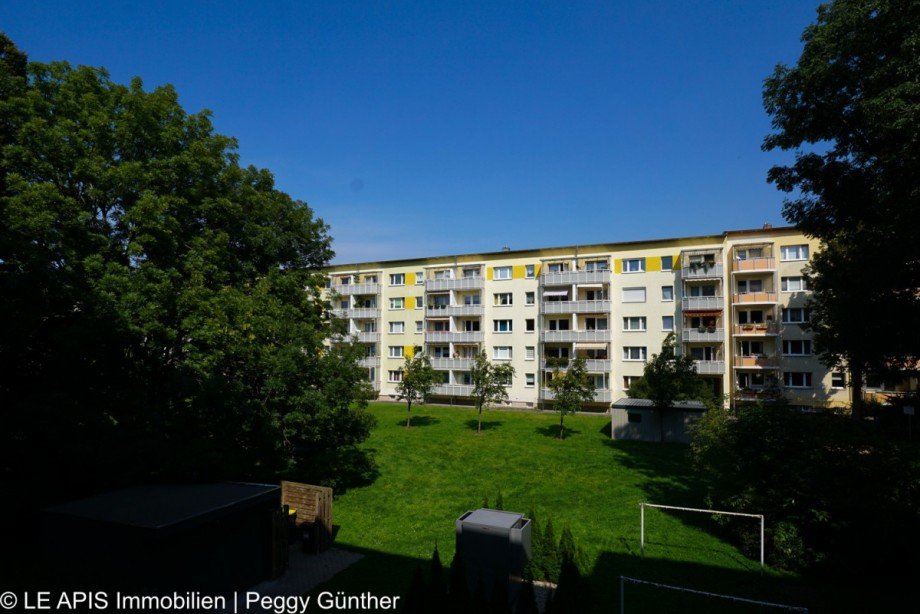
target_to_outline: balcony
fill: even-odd
[[[542,304],[544,314],[558,314],[575,313],[579,314],[588,313],[609,313],[611,309],[611,300],[581,300],[577,301],[544,301]]]
[[[694,362],[697,374],[704,375],[720,375],[725,373],[725,361],[721,360],[695,360]]]
[[[431,358],[431,366],[436,370],[467,370],[471,369],[474,360],[470,358],[461,358],[457,359],[449,358]]]
[[[748,292],[750,293],[733,294],[733,303],[740,304],[772,304],[778,302],[778,295],[774,292]]]
[[[718,264],[700,265],[696,267],[690,266],[681,267],[681,279],[687,280],[722,279],[724,272],[723,264],[719,263]]]
[[[585,359],[586,371],[593,373],[607,373],[611,371],[612,367],[612,361],[600,359]],[[560,370],[565,371],[571,361],[570,359],[557,359]],[[554,365],[548,360],[543,360],[540,367],[544,370],[554,370]]]
[[[594,395],[594,402],[603,403],[607,403],[612,402],[612,391],[608,389],[596,389]],[[553,400],[555,397],[554,392],[549,388],[542,388],[542,397],[546,400]]]
[[[451,316],[482,316],[485,308],[481,305],[447,305],[445,306],[426,307],[426,317],[433,318],[441,318]]]
[[[431,393],[432,395],[451,396],[471,396],[473,391],[473,385],[449,384],[440,384],[433,387]]]
[[[428,343],[469,343],[482,342],[484,339],[484,333],[481,331],[427,331],[425,334],[425,341]]]
[[[345,309],[337,308],[332,310],[333,315],[338,318],[347,319],[345,318],[360,319],[376,319],[380,317],[380,310],[377,308],[351,308]]]
[[[779,326],[775,323],[749,323],[747,324],[739,324],[733,326],[733,334],[736,336],[774,336],[779,334]]]
[[[580,271],[544,272],[539,279],[542,286],[565,285],[597,283],[610,283],[611,279],[611,270],[602,270],[586,271],[582,270]]]
[[[708,296],[704,297],[682,297],[682,309],[686,311],[723,310],[724,296]]]
[[[425,285],[426,292],[456,290],[461,290],[482,289],[484,286],[484,282],[481,276],[475,277],[468,277],[426,280]]]
[[[736,356],[734,359],[734,368],[752,368],[775,369],[779,369],[779,359],[775,356]]]
[[[769,399],[773,399],[777,397],[780,391],[776,388],[756,387],[751,388],[736,388],[733,395],[735,400],[744,401],[753,401]]]
[[[363,331],[351,333],[356,336],[358,342],[367,343],[375,343],[380,341],[380,332],[364,332]]]
[[[604,330],[549,330],[541,332],[541,339],[545,342],[560,342],[564,343],[579,342],[609,342],[611,339],[611,332],[608,328]]]
[[[359,360],[359,365],[366,368],[379,367],[380,363],[380,356],[374,356],[372,357],[366,357]]]
[[[720,342],[724,341],[724,328],[693,328],[681,330],[681,340],[684,342]]]
[[[771,272],[776,269],[776,263],[775,258],[753,258],[749,259],[739,260],[737,259],[732,261],[732,273],[739,273]]]
[[[380,283],[362,283],[360,284],[341,284],[332,286],[330,290],[342,296],[353,295],[375,295],[380,293]]]

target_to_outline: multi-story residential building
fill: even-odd
[[[511,363],[516,374],[508,389],[511,403],[527,407],[550,407],[553,395],[546,385],[555,364],[563,368],[573,357],[584,357],[596,387],[595,408],[608,408],[643,373],[644,362],[659,350],[667,334],[674,333],[680,352],[693,357],[698,371],[729,404],[781,391],[793,404],[811,407],[848,406],[849,396],[844,373],[830,373],[815,357],[812,339],[799,325],[808,320],[807,289],[803,268],[819,245],[792,228],[727,231],[719,235],[400,260],[330,267],[330,298],[335,316],[346,319],[351,337],[364,346],[369,379],[383,398],[394,396],[405,358],[424,350],[442,379],[434,393],[444,400],[461,401],[470,395],[471,357],[484,350],[491,360]]]

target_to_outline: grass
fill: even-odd
[[[404,594],[416,565],[427,565],[436,543],[446,566],[454,552],[454,520],[465,511],[481,507],[485,496],[493,504],[500,489],[506,509],[525,513],[532,507],[542,522],[550,516],[558,533],[567,524],[590,559],[590,580],[597,611],[616,611],[619,574],[700,589],[795,604],[815,600],[794,577],[771,571],[761,577],[759,563],[744,556],[738,549],[715,536],[704,515],[676,515],[656,510],[646,511],[646,558],[639,557],[639,505],[641,501],[699,507],[701,492],[692,474],[685,445],[611,441],[607,416],[575,415],[566,418],[567,439],[558,440],[558,414],[489,410],[483,417],[483,433],[477,433],[475,409],[425,405],[414,409],[411,428],[405,428],[405,405],[380,403],[370,407],[380,422],[365,446],[376,454],[380,475],[373,484],[348,491],[335,499],[333,511],[337,546],[364,552],[365,558],[318,590],[370,591],[379,594]],[[676,609],[720,610],[722,604],[706,601],[698,608],[658,589],[631,587],[627,592],[632,612],[653,602],[652,612],[673,602]],[[657,599],[631,599],[639,594],[657,591]]]

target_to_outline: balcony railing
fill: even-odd
[[[380,341],[380,332],[362,332],[364,331],[352,333],[357,337],[357,341],[364,343],[372,343]]]
[[[380,310],[377,308],[349,308],[345,309],[337,308],[332,310],[334,316],[339,318],[366,319],[376,319],[380,317]]]
[[[691,328],[682,330],[681,335],[682,342],[722,342],[724,339],[724,328],[706,328]]]
[[[696,267],[690,266],[681,267],[681,278],[685,280],[722,278],[724,273],[723,266],[720,262],[719,264],[700,265]]]
[[[472,367],[473,359],[467,358],[460,358],[456,359],[450,358],[432,358],[431,363],[432,367],[437,370],[468,370]]]
[[[733,303],[756,304],[777,303],[777,293],[773,292],[750,292],[748,293],[733,294]]]
[[[745,401],[748,400],[752,401],[757,400],[773,398],[779,394],[779,388],[777,387],[772,388],[762,387],[754,387],[750,388],[736,388],[734,392],[734,399]]]
[[[373,357],[366,357],[359,360],[359,365],[363,367],[371,368],[372,367],[379,367],[380,363],[380,356],[375,356]]]
[[[695,360],[696,372],[699,374],[723,374],[725,371],[725,361],[721,360]]]
[[[774,369],[779,367],[779,359],[775,356],[736,356],[734,359],[734,366],[737,368],[770,368]]]
[[[426,317],[435,318],[453,316],[482,316],[485,308],[481,305],[446,305],[444,306],[429,306],[426,310]]]
[[[340,295],[372,295],[380,293],[380,283],[361,283],[359,284],[341,284],[332,286],[331,290]]]
[[[470,396],[473,391],[473,385],[449,384],[440,384],[433,387],[431,394],[435,395],[452,396]]]
[[[484,333],[481,331],[427,331],[425,335],[426,342],[431,343],[444,342],[463,343],[482,342],[484,339]]]
[[[733,335],[746,336],[777,335],[779,332],[779,326],[774,323],[750,323],[746,324],[737,324],[733,326]]]
[[[724,298],[723,296],[709,296],[705,297],[682,297],[682,310],[722,310]]]
[[[443,279],[436,279],[426,280],[425,287],[427,292],[437,291],[454,290],[481,289],[485,285],[482,276],[476,277],[467,277]]]
[[[607,330],[550,330],[541,332],[541,337],[544,342],[609,342],[611,339],[611,332],[608,328]]]
[[[593,373],[603,373],[610,372],[612,365],[612,360],[594,359],[585,359],[586,371]],[[553,370],[556,363],[562,371],[566,370],[572,359],[556,359],[554,360],[543,360],[541,366],[543,370]]]
[[[543,313],[550,314],[577,313],[609,313],[611,309],[611,300],[581,300],[577,301],[543,301]]]
[[[737,259],[732,261],[732,272],[737,273],[749,272],[770,271],[775,270],[776,266],[775,258],[755,258],[740,260]]]
[[[609,283],[611,279],[611,270],[601,270],[587,271],[581,270],[579,271],[545,272],[540,276],[540,283],[544,286],[595,283]]]
[[[594,393],[594,401],[601,403],[608,403],[612,401],[612,391],[608,389],[596,389]],[[549,388],[542,388],[542,395],[545,400],[553,400],[555,397],[553,390]]]

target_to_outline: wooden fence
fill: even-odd
[[[331,546],[333,533],[332,512],[332,488],[287,481],[281,481],[282,492],[281,496],[283,505],[287,505],[292,509],[296,510],[295,521],[296,526],[308,530],[314,525],[316,542],[315,547],[316,552],[323,552]]]

